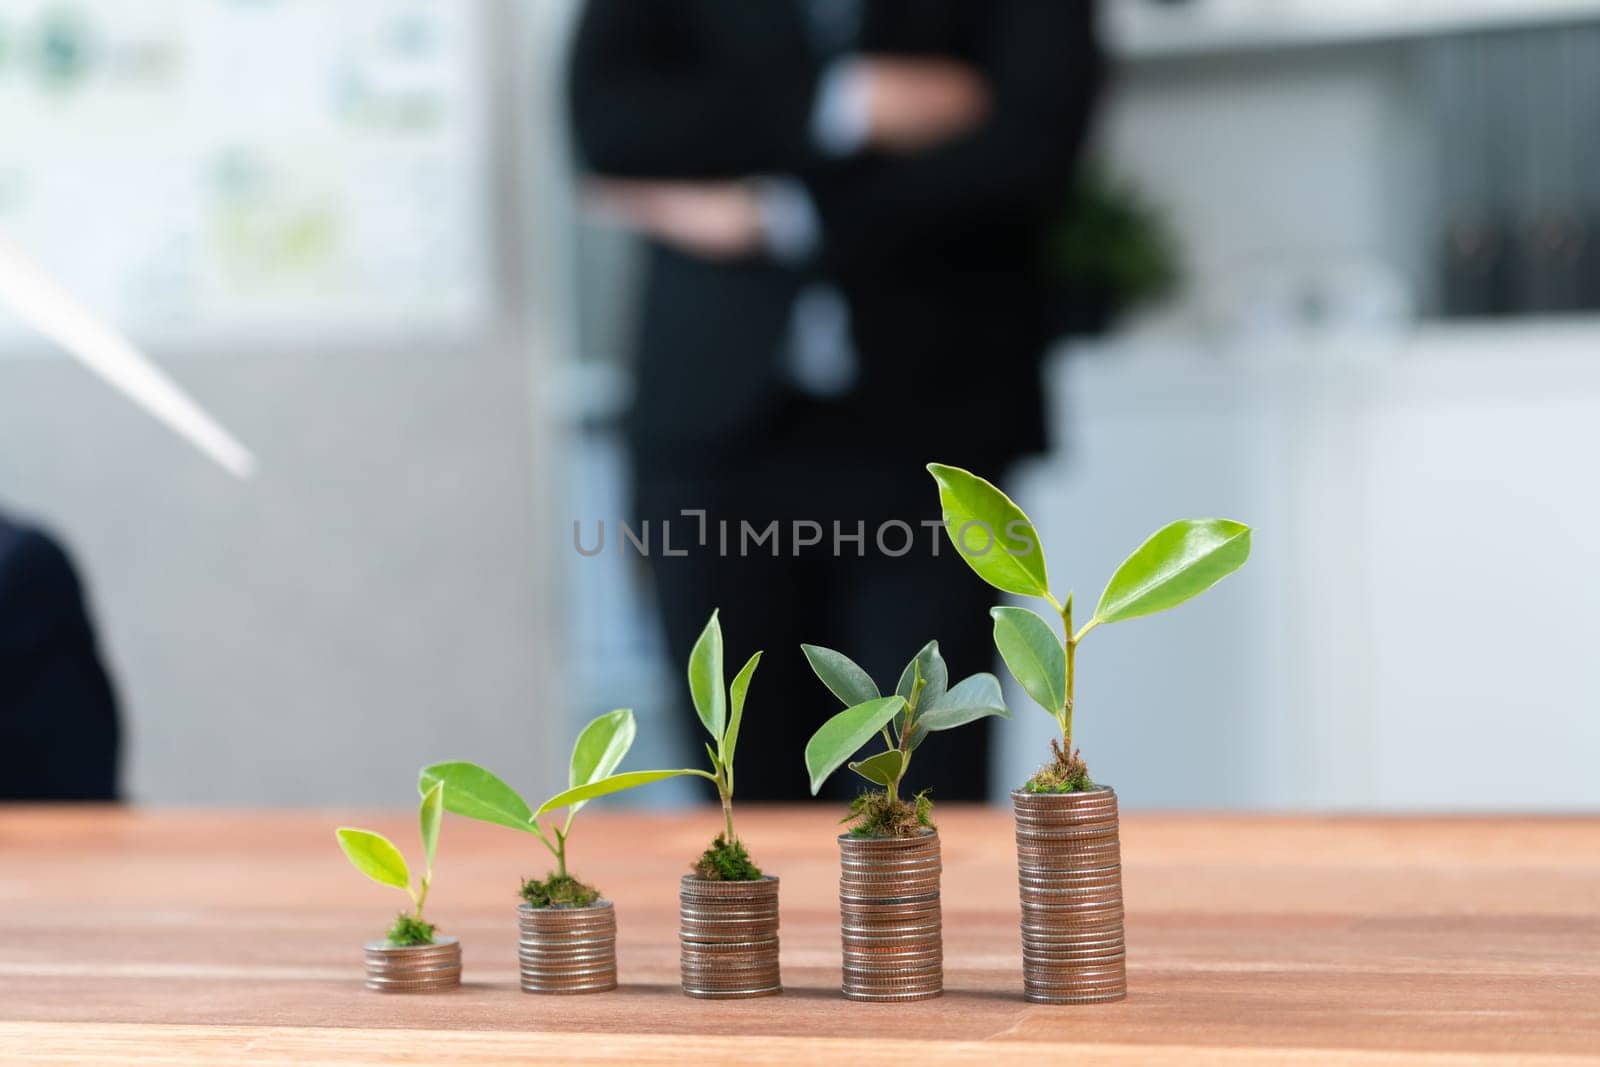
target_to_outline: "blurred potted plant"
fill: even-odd
[[[1163,299],[1175,291],[1182,278],[1176,237],[1165,219],[1129,182],[1114,180],[1103,166],[1092,162],[1083,168],[1068,192],[1061,214],[1046,232],[1044,242],[1044,270],[1056,290],[1056,329],[1063,335],[1081,336],[1102,334],[1122,314],[1138,306]]]
[[[1025,997],[1043,1003],[1081,1003],[1121,999],[1126,993],[1117,799],[1110,786],[1095,783],[1072,740],[1077,645],[1096,627],[1169,610],[1206,590],[1247,562],[1251,544],[1251,528],[1227,519],[1179,520],[1154,533],[1114,571],[1090,619],[1075,630],[1072,593],[1059,601],[1050,590],[1040,540],[1030,520],[1005,494],[986,480],[960,468],[929,464],[939,492],[946,532],[957,551],[981,579],[1003,592],[1045,600],[1064,625],[1059,640],[1050,622],[1025,607],[993,607],[995,644],[1010,671],[1027,694],[1058,722],[1061,738],[1052,742],[1052,757],[1012,795],[1016,819],[1023,936]]]
[[[847,766],[871,785],[852,802],[845,820],[853,825],[838,840],[841,851],[842,992],[848,999],[906,1001],[942,994],[942,919],[940,905],[941,842],[931,817],[932,805],[925,792],[908,799],[899,794],[916,749],[930,732],[950,729],[989,716],[1008,717],[995,676],[979,673],[948,687],[948,672],[936,641],[930,641],[905,668],[892,695],[883,697],[869,674],[842,653],[815,645],[801,647],[816,676],[847,707],[824,723],[806,745],[805,758],[813,796],[829,776],[875,737],[882,736],[884,750]]]
[[[425,866],[417,887],[412,889],[410,872],[404,857],[388,838],[369,830],[342,826],[335,831],[339,846],[355,868],[377,883],[406,891],[413,909],[400,913],[382,941],[371,941],[364,945],[368,988],[380,992],[430,992],[459,987],[461,967],[460,943],[453,937],[436,937],[436,926],[424,920],[424,908],[431,885],[442,810],[442,784],[436,784],[423,795],[418,814]]]

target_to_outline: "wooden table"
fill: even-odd
[[[543,853],[531,839],[447,816],[430,916],[465,943],[466,987],[437,997],[384,996],[362,989],[359,945],[399,909],[400,894],[364,882],[337,852],[331,827],[350,820],[382,829],[415,853],[410,816],[357,817],[351,812],[265,814],[0,808],[0,1063],[590,1063],[1027,1064],[1589,1062],[1600,1055],[1600,818],[1429,819],[1131,815],[1123,821],[1130,997],[1121,1004],[1063,1009],[1021,1001],[1014,857],[1006,812],[942,809],[947,996],[903,1007],[840,1001],[833,810],[821,806],[741,812],[741,831],[761,863],[782,876],[783,996],[707,1004],[677,992],[676,882],[719,823],[713,812],[648,815],[586,811],[571,843],[575,867],[617,902],[621,990],[569,999],[521,995],[515,984],[514,890],[519,876],[544,872]]]

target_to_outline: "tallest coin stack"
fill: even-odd
[[[1086,791],[1067,793],[1034,793],[1018,790],[1012,793],[1016,822],[1025,1000],[1042,1003],[1079,1004],[1120,1000],[1126,996],[1125,955],[1117,795],[1110,787],[1100,786]]]

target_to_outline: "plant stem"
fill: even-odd
[[[557,860],[557,876],[564,879],[568,877],[565,853],[566,835],[558,830],[553,831],[556,838],[557,844],[552,850]]]
[[[1075,653],[1078,637],[1074,632],[1072,612],[1072,597],[1070,593],[1061,609],[1064,626],[1065,676],[1065,699],[1061,720],[1064,747],[1069,759],[1072,751],[1072,724],[1074,705]]]
[[[918,667],[914,680],[912,692],[906,703],[904,722],[899,732],[898,747],[903,756],[900,766],[900,773],[887,785],[887,794],[891,804],[898,800],[898,787],[909,767],[911,756],[911,739],[916,723],[916,711],[926,684]]]
[[[1076,640],[1068,640],[1066,647],[1066,697],[1063,718],[1063,734],[1064,744],[1070,756],[1072,741],[1074,701],[1075,661]]]
[[[429,890],[431,882],[431,870],[422,878],[420,886],[420,890],[415,899],[415,919],[422,920],[423,909]]]
[[[724,783],[719,780],[718,784],[721,801],[725,817],[726,839],[730,846],[737,840],[734,828],[732,806],[732,795],[731,788],[724,788]]]

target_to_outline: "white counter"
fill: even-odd
[[[1123,60],[1150,60],[1259,50],[1350,45],[1454,33],[1526,27],[1600,18],[1600,4],[1593,0],[1336,0],[1190,0],[1184,3],[1159,3],[1152,0],[1117,0],[1106,9],[1108,35],[1113,52]]]
[[[1063,354],[1053,378],[1061,450],[1016,481],[1021,501],[1043,529],[1054,581],[1074,580],[1085,611],[1118,561],[1159,525],[1185,515],[1223,514],[1258,528],[1250,567],[1172,614],[1100,629],[1079,649],[1079,737],[1097,775],[1121,788],[1130,806],[1207,805],[1366,808],[1563,808],[1600,806],[1600,544],[1600,321],[1428,327],[1387,343],[1285,341],[1247,357],[1221,357],[1196,337],[1139,337],[1078,346]],[[1001,780],[1013,780],[1037,760],[1052,724],[1041,712],[1025,709],[1005,736]]]

